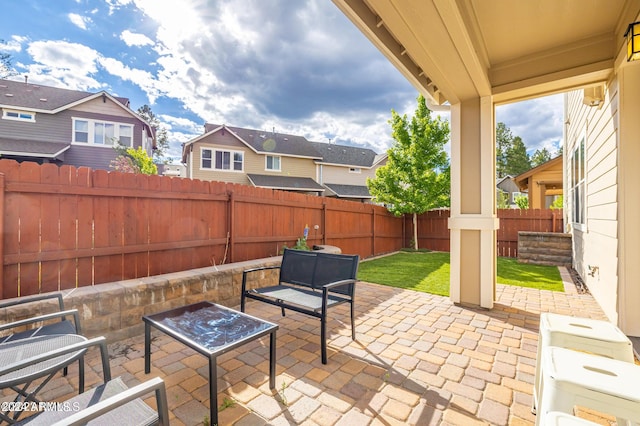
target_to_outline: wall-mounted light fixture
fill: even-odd
[[[604,99],[604,87],[601,83],[600,85],[590,87],[583,89],[583,103],[588,106],[592,107],[596,107],[600,108],[602,106]]]
[[[640,21],[638,21],[629,25],[624,35],[626,37],[627,47],[627,61],[629,62],[637,60],[640,60]]]

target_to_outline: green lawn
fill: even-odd
[[[420,291],[445,296],[449,295],[450,260],[449,253],[439,252],[410,252],[404,251],[388,256],[362,262],[359,267],[358,278],[364,281]],[[513,285],[556,291],[564,291],[558,268],[554,266],[545,266],[524,264],[518,263],[517,259],[499,257],[497,263],[497,282],[502,284]]]

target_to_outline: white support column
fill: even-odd
[[[496,267],[496,231],[499,225],[496,213],[494,110],[492,97],[483,97],[462,102],[451,106],[451,213],[449,221],[451,240],[451,265],[450,298],[455,303],[480,306],[491,310],[495,297]]]
[[[618,180],[618,261],[618,325],[628,336],[640,336],[640,310],[637,305],[640,298],[640,261],[640,222],[637,217],[640,209],[640,197],[638,197],[638,185],[640,185],[640,169],[637,164],[640,157],[640,100],[640,63],[634,62],[629,63],[625,62],[618,71],[619,88],[618,137],[618,162],[617,166]],[[615,316],[605,310],[609,318],[615,321]]]

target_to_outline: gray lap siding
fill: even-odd
[[[15,139],[32,140],[44,143],[51,142],[71,143],[73,135],[73,118],[85,118],[91,120],[129,124],[133,124],[133,148],[142,146],[143,124],[133,116],[118,116],[75,110],[66,110],[55,114],[36,113],[35,122],[25,122],[0,119],[0,137]],[[109,169],[110,162],[116,157],[115,151],[110,147],[77,144],[73,144],[59,159],[65,164],[75,166],[85,166],[97,169]]]

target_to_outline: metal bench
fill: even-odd
[[[260,301],[280,307],[284,317],[286,309],[312,316],[321,319],[321,355],[323,364],[327,364],[326,335],[326,326],[328,309],[344,303],[350,303],[352,337],[355,341],[354,308],[354,297],[359,255],[328,254],[319,252],[285,249],[283,255],[281,266],[269,266],[250,269],[243,271],[241,298],[241,311],[245,312],[246,298]],[[278,285],[251,289],[247,289],[247,278],[249,274],[272,269],[279,269]]]

